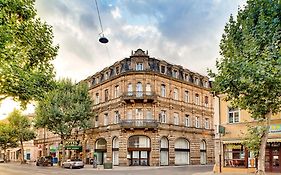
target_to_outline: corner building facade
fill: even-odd
[[[106,162],[111,162],[116,166],[153,166],[199,164],[208,164],[214,162],[213,125],[213,99],[210,91],[210,87],[208,78],[177,65],[170,64],[165,61],[149,57],[148,53],[138,48],[129,58],[121,60],[84,80],[89,84],[90,88],[89,92],[95,104],[93,108],[95,115],[93,119],[94,126],[90,131],[87,138],[87,147],[86,158],[90,159],[95,156],[98,164],[102,164]]]

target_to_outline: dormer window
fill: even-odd
[[[166,73],[166,67],[165,66],[161,66],[160,70],[161,68],[160,72],[161,71],[162,74],[164,74]]]
[[[119,67],[116,67],[115,70],[117,76],[119,73]]]
[[[104,80],[107,80],[108,78],[108,73],[107,71],[104,75]]]
[[[208,81],[204,81],[204,87],[207,88],[209,87],[209,85]]]
[[[138,71],[142,71],[143,69],[143,63],[137,63],[136,66],[136,70]]]
[[[177,70],[173,70],[172,75],[174,78],[178,78],[178,71]]]
[[[197,78],[195,78],[195,84],[198,85],[199,85],[199,79]]]

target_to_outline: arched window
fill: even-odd
[[[119,165],[119,139],[116,137],[114,137],[112,143],[112,152],[113,156],[112,154],[113,161],[113,165]]]
[[[187,140],[183,138],[180,138],[175,141],[175,164],[178,165],[189,164],[190,150],[190,145],[188,140],[187,142]]]
[[[160,165],[165,166],[165,165],[169,165],[169,143],[167,137],[162,137],[160,141]]]
[[[206,164],[207,163],[206,148],[206,144],[205,140],[202,140],[200,144],[200,164]]]
[[[104,162],[106,158],[107,147],[107,143],[105,139],[101,138],[97,140],[95,144],[95,148],[96,156],[97,163],[98,165],[102,165]]]

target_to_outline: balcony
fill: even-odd
[[[150,119],[132,119],[128,120],[121,120],[120,123],[121,128],[126,129],[157,129],[158,127],[158,122],[156,120]]]
[[[157,96],[155,92],[147,91],[128,91],[130,92],[126,92],[122,94],[122,97],[123,101],[128,102],[133,102],[137,101],[146,102],[155,102],[157,98]]]

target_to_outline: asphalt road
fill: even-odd
[[[85,168],[79,169],[65,169],[58,167],[38,167],[32,164],[22,165],[18,163],[2,163],[0,166],[0,175],[91,175],[95,174],[102,175],[155,175],[186,175],[203,174],[207,174],[211,173],[213,166],[211,165],[205,165],[207,166],[199,165],[179,166],[161,167],[115,167],[110,170],[105,170],[101,168],[94,169],[90,166],[86,166]]]

